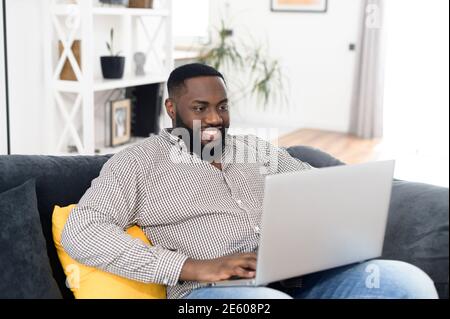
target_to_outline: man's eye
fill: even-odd
[[[204,107],[200,106],[196,106],[193,108],[195,112],[202,112],[204,109]]]
[[[223,105],[218,108],[222,111],[228,111],[229,107],[228,105]]]

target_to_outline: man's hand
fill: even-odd
[[[256,253],[243,253],[239,254],[235,254],[215,259],[207,260],[201,260],[187,259],[183,266],[180,276],[180,280],[186,281],[212,282],[230,279],[230,278],[235,276],[243,278],[254,278],[256,267]]]

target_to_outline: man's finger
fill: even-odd
[[[244,278],[253,278],[255,275],[255,271],[251,271],[244,269],[240,267],[236,267],[235,270],[235,274],[233,275],[238,276]]]
[[[257,265],[256,261],[251,260],[247,260],[245,264],[244,263],[244,267],[252,270],[256,270],[256,265]]]
[[[255,253],[245,253],[241,255],[242,258],[255,259],[257,259],[257,254]]]

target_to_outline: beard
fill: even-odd
[[[177,111],[176,115],[175,124],[174,130],[176,128],[182,128],[188,132],[188,137],[183,135],[179,136],[183,139],[184,142],[187,147],[187,151],[192,154],[196,154],[203,160],[210,162],[220,162],[223,152],[225,148],[225,141],[228,128],[223,126],[219,127],[212,126],[202,127],[194,127],[194,129],[190,128],[181,118]],[[216,128],[220,131],[221,135],[219,139],[205,143],[202,143],[202,129]]]

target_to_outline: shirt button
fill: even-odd
[[[166,278],[163,279],[163,284],[166,285],[168,284],[168,279]]]
[[[240,200],[238,200],[236,201],[238,205],[242,205],[242,201]]]
[[[254,228],[255,232],[259,234],[260,230],[259,226],[255,226]]]

